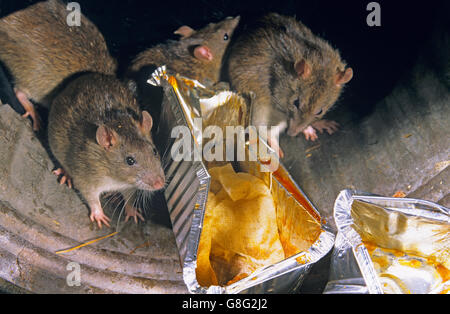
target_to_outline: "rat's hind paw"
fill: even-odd
[[[66,183],[69,188],[72,188],[72,180],[71,178],[66,172],[63,168],[57,168],[57,169],[53,171],[53,174],[59,177],[59,181],[61,185]]]
[[[41,127],[41,120],[39,115],[37,112],[35,107],[28,98],[26,94],[20,91],[16,91],[16,96],[19,101],[22,105],[26,113],[21,116],[25,118],[29,116],[32,120],[33,124],[33,130],[35,131],[39,131]]]
[[[133,206],[127,204],[125,207],[126,214],[125,221],[126,222],[128,221],[130,217],[134,217],[135,224],[136,223],[138,223],[138,218],[142,220],[142,221],[146,221],[145,220],[141,213],[141,210],[136,208]]]

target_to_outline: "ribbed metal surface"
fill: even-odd
[[[167,175],[173,177],[165,193],[173,228],[176,231],[175,236],[180,255],[182,261],[186,260],[186,256],[194,211],[202,202],[203,194],[206,194],[207,188],[204,186],[209,184],[209,180],[206,170],[202,168],[201,163],[181,162],[174,162],[169,168]],[[194,257],[189,257],[190,260]]]
[[[185,266],[190,263],[195,262],[200,234],[200,229],[193,227],[202,225],[207,195],[209,188],[210,177],[203,163],[194,160],[194,155],[192,151],[190,156],[180,161],[174,161],[171,157],[171,151],[177,149],[178,142],[172,139],[168,141],[160,143],[160,150],[164,151],[166,157],[164,160],[166,177],[169,178],[169,183],[165,191],[165,196],[182,265]],[[157,133],[157,137],[162,138],[171,139],[171,130],[175,127],[187,124],[175,94],[171,86],[164,79],[159,83],[163,86],[165,93],[161,123]],[[194,143],[193,137],[191,142]]]
[[[112,229],[106,228],[99,230],[89,219],[89,210],[74,191],[58,183],[56,178],[51,172],[54,165],[33,132],[29,121],[23,119],[7,105],[0,107],[0,147],[2,151],[0,155],[0,278],[24,290],[35,293],[184,293],[188,292],[184,283],[174,236],[170,229],[151,223],[150,218],[144,223],[136,224],[130,221],[119,229],[119,234],[65,254],[55,254],[56,251],[71,248],[87,241],[99,238],[115,231],[118,213],[113,217],[113,208],[109,210],[105,208],[106,214],[114,220]],[[69,263],[79,264],[81,278],[80,285],[69,286],[66,280],[71,271],[66,269]],[[0,290],[3,285],[0,280]]]

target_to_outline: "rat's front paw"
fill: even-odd
[[[305,136],[306,140],[309,140],[314,141],[318,139],[318,138],[317,134],[315,130],[312,126],[308,126],[307,128],[302,131]]]
[[[133,206],[127,204],[125,207],[126,214],[125,221],[126,222],[128,221],[130,217],[133,217],[136,224],[138,222],[138,218],[142,220],[142,221],[146,221],[145,220],[141,213],[141,210],[136,208]]]
[[[320,120],[313,123],[312,122],[312,127],[313,127],[319,131],[321,133],[323,133],[324,130],[326,130],[328,134],[332,134],[338,130],[339,125],[337,122],[329,120]]]
[[[100,211],[92,211],[90,218],[92,222],[97,222],[98,227],[101,229],[102,227],[102,223],[109,227],[110,227],[109,221],[111,220],[106,216],[102,210]]]
[[[303,132],[304,133],[306,140],[310,140],[314,141],[318,139],[318,135],[317,134],[316,129],[321,133],[322,133],[327,130],[327,133],[331,135],[332,134],[338,130],[339,125],[337,122],[329,120],[320,120],[313,123],[301,132]]]

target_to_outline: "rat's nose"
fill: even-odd
[[[297,135],[299,133],[295,133],[297,132],[292,128],[288,128],[287,133],[287,135],[293,137]]]
[[[163,188],[165,184],[165,178],[161,176],[158,176],[155,180],[153,184],[153,187],[157,190],[159,190]]]
[[[299,134],[301,130],[301,129],[297,127],[299,126],[293,126],[295,125],[290,124],[289,128],[287,130],[287,135],[293,137],[297,136]]]
[[[165,179],[164,175],[154,175],[156,174],[150,172],[145,175],[141,178],[142,182],[146,185],[146,189],[153,191],[159,190],[163,188],[164,188],[165,183]]]

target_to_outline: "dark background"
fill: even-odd
[[[443,0],[415,1],[403,1],[383,0],[377,1],[381,7],[381,27],[369,27],[365,21],[370,12],[366,10],[369,0],[340,1],[322,0],[258,0],[212,0],[190,1],[173,0],[167,1],[121,0],[77,0],[83,13],[96,24],[104,35],[112,53],[119,61],[121,71],[125,68],[130,59],[145,48],[170,38],[175,39],[174,30],[183,25],[199,28],[210,22],[216,22],[228,16],[241,15],[241,23],[253,17],[272,11],[295,16],[312,29],[314,33],[325,38],[335,47],[339,49],[343,58],[354,70],[354,78],[348,85],[338,105],[351,111],[355,118],[363,118],[373,110],[376,103],[388,94],[401,76],[413,65],[420,50],[429,36],[436,15],[443,7]],[[39,1],[31,0],[0,0],[0,17]]]

